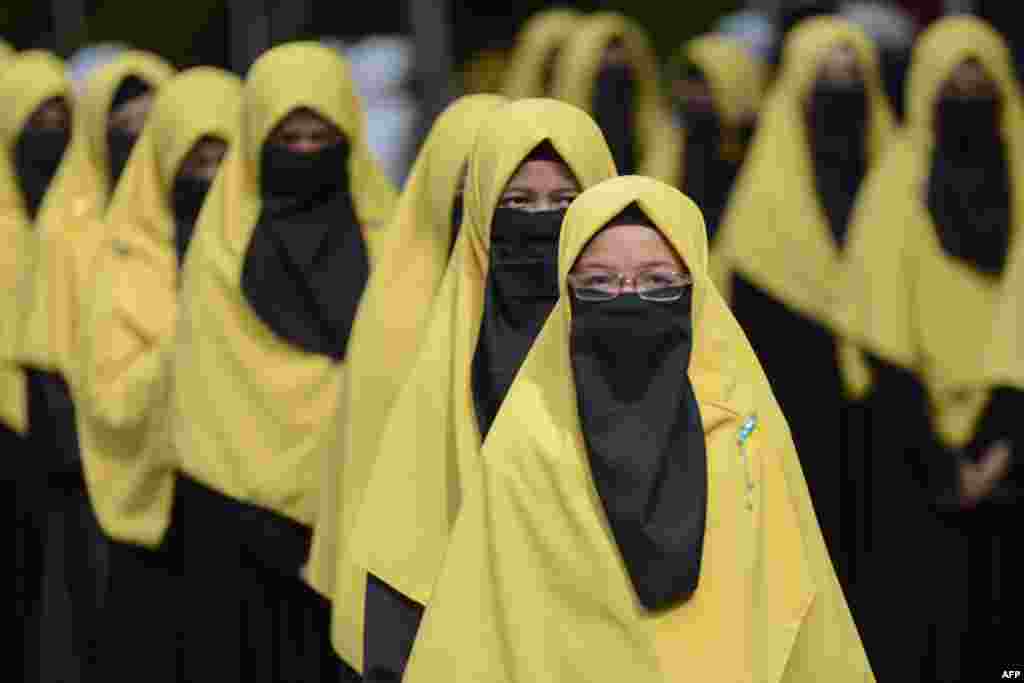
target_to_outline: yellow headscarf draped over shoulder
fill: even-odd
[[[106,217],[110,239],[105,241],[96,259],[89,299],[84,307],[79,336],[80,383],[75,393],[77,425],[85,476],[94,510],[104,531],[115,540],[151,547],[159,544],[169,523],[175,462],[167,428],[171,355],[177,311],[178,269],[171,198],[173,183],[185,158],[201,137],[212,136],[234,145],[241,125],[241,80],[220,69],[201,67],[184,71],[162,87],[117,188]]]
[[[19,296],[22,307],[22,325],[17,355],[23,365],[62,374],[73,387],[80,297],[91,274],[92,261],[105,235],[101,220],[113,190],[110,186],[107,136],[109,115],[116,91],[126,78],[135,76],[156,90],[174,74],[172,67],[154,54],[129,50],[102,67],[91,77],[85,94],[77,99],[73,124],[75,131],[66,158],[53,182],[39,213],[37,229],[28,241],[29,256]]]
[[[764,682],[873,681],[865,655],[824,546],[787,427],[748,341],[708,277],[705,227],[698,208],[674,188],[648,178],[629,175],[602,183],[575,199],[563,223],[559,260],[561,297],[519,373],[470,476],[478,481],[468,492],[405,675],[405,681],[495,682],[620,680],[655,683],[703,680]],[[642,609],[608,525],[590,470],[580,419],[570,351],[572,312],[566,276],[591,238],[633,202],[642,209],[687,264],[693,276],[693,353],[688,371],[699,405],[706,438],[709,498],[699,586],[689,600],[659,613]]]
[[[984,377],[984,348],[988,339],[977,336],[992,330],[999,282],[944,254],[925,200],[934,141],[933,114],[942,87],[960,63],[972,58],[978,60],[995,83],[1002,99],[1002,132],[1010,172],[1012,229],[1011,249],[1015,249],[1024,217],[1024,111],[1008,48],[997,32],[977,18],[957,16],[937,21],[922,34],[915,47],[907,83],[907,120],[905,134],[868,179],[852,220],[843,288],[842,323],[849,339],[887,362],[915,372],[925,383],[931,403],[933,425],[948,447],[963,446],[971,437],[989,396],[986,391],[968,391]]]
[[[337,126],[348,140],[350,151],[347,170],[356,214],[364,229],[372,271],[381,258],[377,242],[394,209],[395,191],[370,152],[365,140],[363,116],[346,62],[331,49],[310,41],[282,45],[265,53],[252,65],[244,87],[242,135],[225,159],[201,213],[184,268],[175,363],[173,426],[175,443],[185,473],[228,496],[276,511],[303,524],[312,524],[316,514],[322,445],[332,432],[345,364],[300,350],[274,334],[249,306],[241,287],[241,275],[247,249],[260,213],[259,173],[261,149],[272,131],[291,111],[307,107]]]
[[[867,92],[869,117],[866,147],[869,166],[878,163],[893,131],[892,117],[881,82],[876,50],[862,30],[851,22],[833,17],[817,17],[800,23],[789,35],[784,48],[782,71],[762,109],[757,132],[723,217],[716,243],[716,253],[725,266],[719,283],[725,290],[734,271],[800,314],[832,329],[841,255],[832,238],[815,186],[811,150],[808,143],[805,107],[823,61],[833,48],[846,44],[855,50]]]
[[[0,110],[5,114],[0,119],[0,147],[2,154],[0,161],[0,314],[5,322],[0,327],[0,421],[17,432],[24,433],[27,428],[26,386],[24,374],[15,361],[20,306],[18,296],[19,278],[24,276],[27,245],[32,227],[13,162],[15,145],[30,116],[44,102],[55,97],[66,97],[69,109],[73,109],[70,84],[66,76],[63,62],[51,53],[42,51],[27,51],[4,61],[0,75]]]
[[[508,104],[490,116],[478,134],[470,159],[464,198],[464,220],[421,344],[419,354],[397,398],[378,445],[379,452],[363,501],[353,540],[353,553],[365,569],[414,600],[426,604],[446,550],[449,533],[463,495],[462,473],[478,457],[481,441],[471,388],[471,367],[483,316],[485,283],[489,267],[490,232],[493,215],[508,181],[534,148],[548,140],[584,189],[615,175],[614,161],[597,125],[581,109],[550,99],[525,99]]]
[[[0,65],[4,61],[13,57],[16,53],[13,47],[8,43],[0,38]]]
[[[594,91],[606,48],[615,39],[622,41],[636,80],[635,119],[635,131],[639,157],[637,167],[640,173],[672,183],[677,183],[682,156],[683,138],[673,123],[667,103],[661,91],[660,72],[656,56],[644,29],[633,21],[617,13],[599,12],[584,18],[564,47],[556,69],[554,96],[592,113]]]
[[[510,98],[519,98],[542,97],[547,95],[544,89],[544,71],[553,55],[559,50],[579,24],[582,16],[580,12],[569,8],[555,8],[535,13],[527,20],[519,31],[504,79],[503,93]]]
[[[1024,354],[1021,350],[1024,346],[1024,241],[1018,240],[1013,257],[1001,288],[993,332],[986,351],[984,382],[991,387],[1005,386],[1024,389]]]
[[[335,433],[324,456],[325,473],[320,490],[320,511],[314,531],[308,579],[317,590],[333,600],[332,636],[335,647],[344,660],[361,671],[366,574],[351,558],[350,538],[381,435],[395,398],[418,349],[428,315],[446,269],[453,238],[452,211],[475,135],[487,116],[508,100],[496,95],[469,95],[458,100],[439,115],[419,152],[393,218],[381,242],[381,258],[371,274],[354,323],[348,347],[349,366],[334,422]]]

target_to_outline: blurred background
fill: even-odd
[[[205,64],[228,68],[242,75],[256,57],[271,46],[294,39],[322,39],[346,53],[352,61],[371,120],[388,140],[374,145],[395,181],[401,181],[425,131],[442,107],[461,93],[496,90],[517,32],[530,15],[554,3],[535,1],[497,4],[488,0],[383,0],[354,4],[323,0],[181,0],[146,4],[137,0],[5,0],[0,7],[0,36],[18,49],[46,48],[69,60],[72,73],[78,79],[125,45],[154,51],[181,68]],[[662,0],[623,0],[616,2],[556,2],[588,12],[600,9],[619,10],[645,26],[661,59],[666,61],[685,40],[709,31],[733,32],[746,40],[752,49],[771,61],[786,28],[804,15],[855,6],[890,6],[912,21],[909,27],[894,26],[884,13],[860,12],[865,24],[876,41],[904,43],[907,30],[915,33],[944,13],[972,12],[988,19],[1012,42],[1020,66],[1023,24],[1011,16],[1018,3],[1010,0],[896,0],[865,2],[797,0],[703,0],[699,2],[673,3]],[[409,134],[396,136],[395,130],[408,130]]]

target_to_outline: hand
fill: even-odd
[[[962,461],[960,465],[960,498],[961,506],[965,508],[973,507],[988,497],[995,488],[1007,475],[1011,466],[1011,451],[1010,446],[1007,442],[1001,441],[990,447],[978,463]]]

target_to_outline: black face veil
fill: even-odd
[[[351,193],[348,171],[349,145],[344,141],[311,153],[301,153],[267,143],[263,146],[260,171],[262,209],[247,250],[242,271],[242,289],[249,304],[260,319],[284,340],[308,352],[327,356],[336,361],[343,360],[357,307],[369,275],[369,258]]]

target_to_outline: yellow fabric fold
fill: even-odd
[[[110,537],[123,542],[152,547],[160,543],[169,524],[175,459],[168,431],[170,377],[177,306],[178,266],[174,240],[175,222],[170,203],[173,182],[192,147],[204,136],[216,136],[231,145],[236,141],[241,122],[241,80],[220,69],[200,67],[183,72],[163,85],[113,198],[105,219],[108,235],[95,258],[89,298],[85,302],[78,336],[79,384],[75,393],[78,434],[88,491],[101,526]]]
[[[960,63],[972,57],[978,60],[995,82],[1003,100],[1002,128],[1011,176],[1012,250],[1016,245],[1024,215],[1024,111],[1007,46],[1001,37],[985,23],[972,17],[951,17],[936,22],[918,39],[907,78],[907,126],[882,163],[868,178],[853,216],[843,276],[840,323],[848,339],[886,361],[915,373],[924,381],[931,405],[933,427],[949,447],[966,445],[988,400],[988,391],[978,388],[984,375],[986,337],[978,338],[979,330],[989,333],[997,316],[998,279],[984,275],[943,253],[925,198],[933,144],[933,114],[942,86]]]
[[[1010,265],[1001,287],[995,316],[992,336],[986,349],[984,382],[990,386],[1006,386],[1024,389],[1024,313],[1024,242],[1018,240]]]
[[[698,208],[674,188],[645,177],[629,176],[603,182],[577,198],[564,220],[559,259],[561,297],[516,379],[477,460],[465,476],[476,481],[467,494],[405,675],[404,681],[494,682],[615,680],[644,682],[721,681],[795,682],[873,680],[865,654],[824,547],[789,432],[751,347],[709,278],[705,227]],[[578,410],[570,353],[571,311],[566,276],[587,242],[615,216],[635,201],[686,262],[694,277],[693,308],[694,349],[688,373],[700,406],[707,447],[709,499],[700,582],[691,599],[655,614],[641,608],[607,522],[591,476]],[[746,439],[739,431],[752,418],[757,422]]]
[[[114,188],[110,188],[107,136],[109,113],[117,89],[128,76],[135,76],[157,89],[173,75],[173,69],[157,55],[129,50],[91,75],[86,93],[76,99],[73,125],[76,133],[40,210],[34,233],[27,238],[28,257],[19,292],[22,313],[16,355],[22,365],[60,374],[74,387],[76,366],[75,355],[80,309],[79,297],[87,284],[93,260],[104,237],[102,219]]]
[[[0,327],[0,421],[16,432],[25,433],[27,429],[27,401],[25,375],[16,362],[17,322],[21,312],[19,297],[19,280],[23,274],[32,227],[32,222],[26,210],[16,171],[12,162],[18,138],[33,112],[47,100],[56,97],[65,97],[69,108],[73,108],[70,84],[66,77],[64,64],[58,57],[46,51],[29,51],[0,58],[0,108],[5,114],[0,120],[0,147],[3,151],[3,158],[0,162],[0,280],[0,314],[5,322]]]
[[[442,281],[416,359],[396,399],[378,444],[378,452],[353,532],[352,554],[362,567],[411,598],[425,605],[438,573],[465,484],[461,475],[478,457],[481,441],[471,389],[471,367],[483,315],[485,282],[489,266],[490,224],[504,187],[525,158],[542,142],[549,141],[584,189],[615,175],[614,163],[598,127],[589,116],[576,107],[550,99],[525,99],[506,105],[489,117],[479,133],[470,157],[464,199],[464,219],[449,266]]]
[[[508,100],[496,95],[470,95],[457,100],[438,116],[415,161],[393,217],[380,242],[379,257],[362,298],[348,345],[348,369],[334,422],[335,431],[324,458],[325,474],[321,483],[320,508],[314,532],[308,578],[316,589],[333,600],[332,639],[336,650],[349,665],[362,670],[363,623],[366,574],[353,560],[348,545],[380,438],[395,398],[418,349],[428,315],[446,268],[454,234],[452,223],[453,207],[473,142],[483,120]]]
[[[509,65],[505,72],[502,92],[508,97],[518,99],[522,98],[543,97],[547,95],[544,89],[544,71],[554,53],[562,47],[578,25],[583,15],[578,11],[568,8],[556,8],[535,13],[524,23],[517,36],[514,49],[509,59]]]
[[[276,125],[297,108],[309,108],[338,127],[349,142],[348,176],[356,213],[364,229],[372,270],[379,261],[379,244],[396,201],[395,191],[366,145],[363,116],[347,63],[331,49],[314,42],[293,42],[271,49],[253,63],[244,85],[242,137],[226,156],[201,213],[184,268],[177,331],[172,424],[175,446],[185,473],[225,495],[275,511],[310,526],[317,513],[322,445],[332,431],[346,364],[300,350],[275,335],[252,311],[241,289],[241,274],[247,248],[261,209],[258,178],[261,148]]]
[[[622,41],[636,80],[636,97],[634,105],[638,154],[637,172],[671,183],[678,181],[683,150],[683,138],[673,121],[669,108],[661,90],[661,80],[657,59],[645,30],[631,19],[613,12],[598,12],[584,18],[564,46],[555,73],[554,96],[589,112],[593,111],[594,90],[606,48],[615,39]]]

